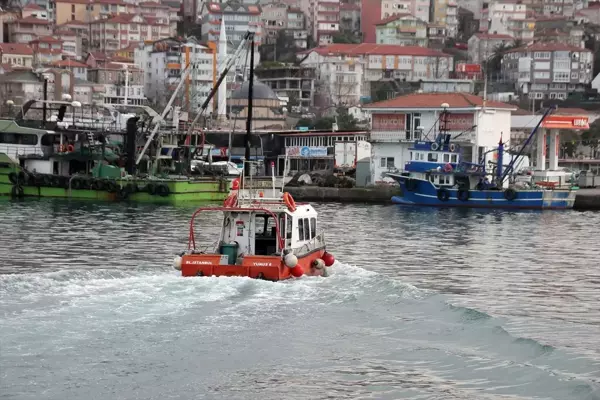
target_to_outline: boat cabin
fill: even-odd
[[[406,164],[405,171],[409,172],[422,173],[439,168],[443,168],[450,164],[454,169],[460,163],[460,150],[459,146],[453,143],[448,143],[435,141],[431,142],[425,141],[417,141],[412,148],[409,149],[409,160]]]
[[[247,207],[242,206],[225,212],[221,232],[219,250],[220,255],[227,255],[229,264],[235,264],[237,260],[245,255],[259,255],[268,256],[281,254],[284,249],[289,249],[295,253],[303,248],[308,251],[315,246],[322,236],[317,233],[317,212],[310,204],[298,204],[296,210],[292,212],[281,201],[279,204],[255,203]]]

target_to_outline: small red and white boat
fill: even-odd
[[[316,210],[309,203],[296,203],[289,193],[277,192],[274,187],[269,196],[265,196],[264,191],[242,189],[233,191],[221,207],[204,207],[197,210],[191,217],[187,251],[174,258],[174,268],[181,271],[182,276],[241,276],[276,281],[305,275],[316,276],[328,276],[327,268],[334,264],[335,258],[326,249],[324,233],[318,229]],[[209,251],[201,251],[197,245],[194,232],[194,223],[197,216],[205,212],[221,212],[223,216],[220,235],[216,248]],[[240,184],[235,182],[233,190]]]

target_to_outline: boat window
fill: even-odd
[[[38,145],[38,139],[37,135],[33,134],[24,134],[16,133],[0,132],[0,143],[10,144],[33,145]]]
[[[459,157],[455,154],[452,154],[451,157],[451,161],[452,163],[456,163],[457,161],[457,157]]]
[[[287,239],[291,239],[292,235],[292,217],[290,216],[286,216],[286,237]]]
[[[443,162],[449,162],[450,160],[450,154],[445,153],[444,155],[443,153]]]
[[[255,219],[255,233],[258,235],[263,235],[265,230],[265,217],[261,216],[256,216]]]
[[[428,161],[431,162],[437,162],[438,160],[438,154],[436,153],[428,153]]]
[[[304,240],[304,228],[303,219],[298,219],[298,239],[300,240]]]
[[[42,146],[50,146],[54,145],[56,140],[56,136],[54,135],[47,134],[42,136],[41,143]]]
[[[311,228],[311,238],[314,238],[316,235],[316,218],[311,218],[310,222]]]
[[[308,218],[304,218],[304,240],[310,240],[311,236],[310,229],[309,220]]]
[[[410,160],[413,160],[413,153],[411,150],[410,155]]]
[[[424,157],[425,153],[418,153],[417,156],[418,154],[418,159],[420,160],[424,160]]]

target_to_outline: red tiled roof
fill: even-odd
[[[167,9],[170,8],[169,6],[161,4],[157,2],[149,1],[145,1],[147,2],[142,2],[138,4],[140,7],[155,8]]]
[[[332,55],[346,55],[350,56],[371,55],[401,55],[424,56],[443,56],[452,57],[436,50],[415,46],[388,45],[369,43],[362,43],[360,44],[332,44],[307,50],[300,53],[301,54],[307,54],[314,51],[323,56]]]
[[[88,25],[89,24],[82,21],[76,20],[72,20],[70,21],[69,21],[59,25],[57,25],[63,27],[61,26],[76,25],[83,26],[87,27]]]
[[[51,36],[43,36],[45,37],[40,37],[34,40],[29,42],[30,43],[63,43],[63,41],[59,39],[55,38]]]
[[[89,52],[88,56],[91,56],[98,61],[102,61],[107,60],[107,56],[103,52],[97,51],[92,51],[94,52]]]
[[[67,67],[88,68],[89,68],[89,66],[80,62],[73,60],[61,60],[59,61],[55,61],[55,62],[51,64],[56,67],[60,67],[62,68]]]
[[[388,100],[364,105],[363,108],[408,108],[412,109],[417,108],[441,108],[441,104],[448,103],[451,108],[471,108],[483,106],[483,98],[478,96],[466,93],[415,93]],[[491,108],[510,109],[514,109],[517,107],[507,104],[494,101],[486,101],[486,106]]]
[[[480,39],[486,39],[495,40],[493,39],[499,40],[503,39],[507,40],[511,40],[515,39],[512,36],[504,34],[496,34],[480,33],[476,33],[475,36]]]
[[[400,14],[395,14],[390,16],[375,23],[375,25],[384,25],[388,23],[396,21],[404,17],[411,16],[413,15],[409,13],[402,13]]]
[[[54,35],[61,36],[77,36],[77,33],[74,32],[65,28],[61,29],[57,29],[54,31]]]
[[[42,19],[41,19],[31,16],[17,20],[11,22],[15,23],[26,24],[49,25],[50,21]]]
[[[7,54],[31,55],[33,55],[33,51],[31,47],[27,44],[17,43],[0,43],[0,53]]]
[[[22,9],[24,10],[41,11],[46,11],[45,9],[36,4],[32,3],[28,4]]]
[[[553,52],[554,51],[560,51],[583,52],[591,52],[591,50],[570,45],[558,43],[541,43],[539,42],[518,48],[512,49],[507,51],[507,53],[520,52],[543,51]]]

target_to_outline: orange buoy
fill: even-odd
[[[283,199],[289,211],[292,212],[296,211],[297,207],[296,208],[296,204],[292,196],[287,192],[283,194]]]
[[[234,207],[237,203],[237,195],[236,193],[232,193],[225,199],[223,204],[225,208],[226,207]]]
[[[297,278],[302,276],[304,273],[303,268],[299,265],[294,266],[296,267],[290,268],[290,271],[291,275]]]
[[[240,180],[239,178],[235,178],[232,182],[232,190],[239,190],[240,184]]]

